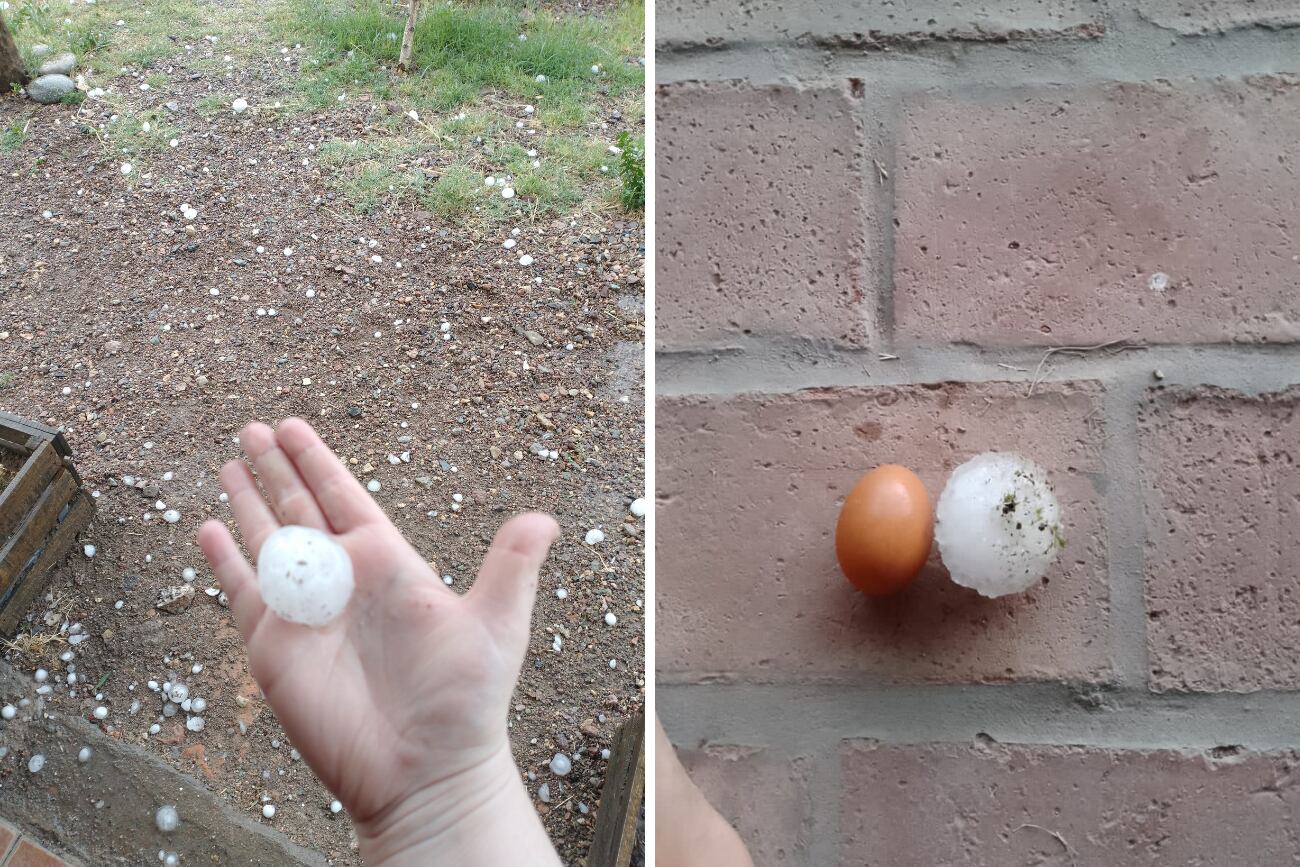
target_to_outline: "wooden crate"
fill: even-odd
[[[623,725],[616,736],[599,805],[593,840],[587,860],[588,867],[627,867],[638,844],[637,831],[645,790],[645,716],[639,714]]]
[[[0,411],[0,447],[17,471],[6,474],[0,492],[0,635],[12,635],[38,595],[44,591],[53,566],[64,559],[93,515],[93,501],[81,488],[81,480],[71,462],[71,450],[60,432]]]

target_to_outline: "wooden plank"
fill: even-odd
[[[637,844],[638,821],[644,798],[645,780],[645,715],[637,715],[621,728],[612,747],[610,763],[599,806],[593,842],[589,852],[588,867],[627,867]]]
[[[0,550],[0,597],[7,593],[12,583],[27,566],[30,559],[45,543],[47,538],[58,523],[61,509],[77,492],[77,484],[70,473],[60,471],[41,494],[37,501],[8,540]]]
[[[71,449],[60,431],[50,427],[4,412],[0,412],[0,439],[17,444],[25,443],[33,437],[53,442],[58,454],[65,457],[71,457]]]
[[[93,502],[86,494],[77,492],[68,511],[54,533],[47,541],[43,550],[31,568],[19,576],[13,587],[0,594],[0,635],[10,636],[15,633],[23,617],[47,586],[54,566],[63,561],[75,543],[77,535],[86,527],[94,513]]]
[[[49,441],[44,440],[0,494],[0,544],[7,542],[15,528],[28,514],[38,499],[62,466],[53,446]]]

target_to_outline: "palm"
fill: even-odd
[[[311,628],[285,621],[266,609],[252,584],[256,581],[225,527],[214,521],[205,526],[199,540],[228,593],[247,644],[252,672],[291,739],[325,784],[363,821],[411,794],[412,787],[432,785],[484,762],[506,746],[505,725],[511,691],[524,656],[536,573],[554,530],[554,522],[536,515],[515,519],[516,530],[500,533],[472,592],[463,597],[448,589],[304,422],[291,420],[276,433],[258,424],[245,429],[243,440],[278,516],[271,513],[244,464],[227,464],[222,477],[236,517],[254,558],[266,536],[283,522],[333,531],[353,561],[357,589],[341,617],[324,627]]]

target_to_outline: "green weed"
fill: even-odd
[[[0,131],[0,151],[11,152],[20,147],[26,139],[27,131],[27,119],[22,119],[14,122]]]
[[[618,145],[622,152],[618,155],[619,161],[619,172],[622,183],[620,194],[620,200],[624,208],[629,211],[644,210],[645,202],[644,174],[645,166],[644,141],[634,142],[627,131],[620,133],[617,139]]]

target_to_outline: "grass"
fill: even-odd
[[[645,163],[644,142],[633,142],[629,133],[621,132],[618,138],[618,145],[622,152],[619,156],[619,170],[622,186],[620,193],[620,200],[624,208],[629,211],[644,210],[645,202],[644,177]]]
[[[11,388],[16,384],[16,377],[12,371],[6,371],[4,372],[0,372],[0,390]],[[4,473],[3,468],[0,468],[0,474]]]
[[[13,151],[20,147],[26,140],[29,117],[14,122],[0,131],[0,151],[9,152]]]
[[[630,0],[606,16],[552,14],[498,1],[472,4],[442,2],[425,5],[415,31],[410,75],[395,74],[405,20],[391,3],[369,0],[282,0],[274,15],[282,39],[307,45],[312,51],[298,83],[304,108],[320,111],[338,105],[340,96],[373,104],[396,102],[403,112],[373,119],[383,137],[322,149],[321,161],[334,170],[335,183],[357,210],[369,213],[395,200],[411,197],[426,209],[443,216],[474,216],[487,220],[567,213],[617,198],[612,161],[596,127],[594,111],[619,106],[629,124],[638,124],[644,113],[644,70],[629,61],[643,52],[643,2]],[[509,177],[516,198],[506,199],[483,183],[486,176]],[[418,123],[405,115],[414,108]]]

